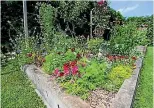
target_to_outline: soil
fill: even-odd
[[[89,100],[90,104],[90,108],[110,108],[111,103],[111,99],[113,99],[114,98],[116,93],[107,91],[101,89],[97,89],[93,91],[92,91],[90,96],[88,100]]]

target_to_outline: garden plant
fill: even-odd
[[[138,23],[131,21],[127,20],[125,24],[118,24],[120,23],[111,24],[110,20],[111,16],[115,18],[115,23],[119,17],[120,21],[125,19],[123,17],[111,9],[108,5],[109,2],[105,1],[101,2],[90,2],[82,1],[84,2],[72,1],[53,1],[50,3],[42,2],[38,2],[35,7],[38,11],[38,22],[40,25],[41,36],[39,35],[32,35],[27,38],[26,39],[21,31],[18,36],[14,39],[10,37],[12,48],[16,53],[15,58],[18,62],[18,68],[26,64],[35,64],[38,68],[42,69],[44,73],[49,75],[51,81],[53,80],[57,82],[64,91],[69,94],[79,96],[84,100],[88,100],[91,94],[91,92],[97,89],[102,89],[110,92],[117,92],[125,80],[131,77],[134,69],[136,69],[135,61],[144,55],[136,50],[136,46],[143,46],[152,45],[151,28],[151,24],[148,29],[142,30],[138,30]],[[98,36],[92,33],[92,37],[86,35],[86,30],[81,34],[77,31],[83,28],[90,28],[89,23],[88,15],[86,15],[90,13],[91,8],[95,8],[102,9],[107,12],[101,16],[94,16],[94,22],[97,23],[102,24],[103,30],[109,29],[110,33],[110,37],[107,41],[103,34],[101,34]],[[103,17],[103,21],[99,19]],[[94,26],[96,27],[98,25],[93,25]],[[85,12],[89,11],[89,13]]]

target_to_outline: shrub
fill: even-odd
[[[148,44],[149,40],[146,35],[147,31],[146,29],[144,30],[140,30],[136,31],[135,38],[134,36],[135,40],[136,46],[139,45],[143,45],[144,46]]]
[[[71,38],[67,35],[65,35],[61,33],[56,33],[53,39],[54,43],[54,49],[55,51],[65,53],[68,49],[72,48],[76,48],[77,47],[77,43],[74,38]]]
[[[102,43],[103,43],[103,39],[101,38],[92,38],[94,39],[90,39],[87,43],[88,43],[88,49],[92,51],[91,52],[95,54],[99,52],[99,49]]]
[[[129,54],[131,49],[133,49],[135,45],[134,41],[134,37],[135,29],[136,29],[135,25],[130,23],[131,24],[129,24],[122,26],[115,26],[114,30],[111,35],[112,36],[110,42],[110,47],[109,45],[111,53],[116,54]]]
[[[111,39],[109,43],[110,43],[109,48],[111,53],[114,54],[129,55],[131,53],[132,49],[133,49],[138,45],[146,45],[148,42],[148,40],[146,36],[146,30],[140,31],[136,30],[137,28],[136,23],[128,23],[127,25],[121,26],[115,26],[115,27],[111,35]]]
[[[153,16],[152,14],[150,21],[147,31],[147,34],[146,35],[149,40],[149,45],[153,45],[154,41],[153,43],[154,40],[153,39],[154,34],[153,31]]]

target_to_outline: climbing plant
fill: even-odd
[[[41,3],[40,6],[39,11],[40,21],[42,33],[44,38],[43,39],[43,40],[45,44],[46,50],[48,50],[48,51],[53,48],[53,40],[55,31],[54,27],[55,15],[56,9],[49,4],[43,3]]]

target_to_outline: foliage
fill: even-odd
[[[139,27],[143,24],[148,25],[150,24],[150,22],[151,16],[143,16],[139,17],[131,17],[127,18],[126,23],[135,22],[138,28]]]
[[[75,48],[79,45],[77,44],[78,42],[74,39],[76,38],[71,38],[67,35],[61,34],[63,33],[55,33],[54,36],[53,40],[54,42],[54,51],[59,52],[65,53],[68,49]]]
[[[49,73],[47,74],[52,74],[54,69],[57,68],[61,68],[64,62],[63,61],[63,57],[61,55],[54,53],[52,53],[48,55],[45,57],[46,62],[43,64],[43,70],[45,70],[45,72]]]
[[[131,67],[126,65],[127,66],[123,65],[119,65],[117,66],[112,68],[112,69],[108,76],[109,78],[112,82],[113,84],[114,82],[114,86],[115,85],[119,88],[125,79],[129,78],[131,76],[132,72],[132,71]]]
[[[12,1],[8,0],[6,1],[2,1],[1,3],[2,25],[2,47],[2,52],[6,53],[6,52],[15,50],[13,48],[12,50],[12,45],[10,45],[11,41],[10,40],[9,41],[10,37],[14,40],[16,39],[17,35],[20,35],[18,34],[23,33],[23,5],[21,1]],[[39,24],[37,16],[38,12],[37,14],[38,10],[35,7],[35,5],[37,1],[29,2],[28,0],[27,5],[27,12],[28,28],[28,32],[30,36],[33,35],[33,36],[39,34],[40,34]]]
[[[153,38],[154,34],[153,33],[153,15],[151,15],[149,22],[150,20],[150,22],[147,29],[147,34],[146,35],[147,37],[150,41],[149,45],[153,45],[153,40],[154,42]]]
[[[135,44],[133,41],[134,41],[135,26],[132,24],[127,24],[129,25],[121,26],[115,26],[114,30],[111,35],[110,46],[109,45],[111,52],[111,53],[120,54],[127,54],[131,53],[129,51],[134,48]]]
[[[88,21],[90,9],[92,9],[92,5],[90,5],[90,2],[84,1],[60,1],[59,3],[59,7],[57,11],[58,15],[62,20],[63,18],[63,24],[59,24],[61,25],[61,28],[65,28],[62,30],[64,30],[70,35],[75,35],[78,31],[78,35],[79,34],[78,30],[80,30],[80,32],[84,32],[89,29],[83,30],[82,28],[90,26],[88,25],[89,19]],[[59,19],[58,23],[60,21]],[[64,26],[65,25],[67,26]]]
[[[55,10],[52,6],[45,3],[42,3],[39,9],[40,20],[42,31],[42,33],[44,37],[44,41],[45,41],[44,43],[47,51],[49,52],[53,47],[54,40],[53,42],[54,34],[54,22],[55,14]]]
[[[45,59],[46,60],[43,65],[43,70],[45,70],[45,72],[49,73],[47,74],[52,74],[55,69],[57,68],[61,70],[62,70],[62,68],[63,64],[68,62],[71,61],[75,60],[76,58],[76,54],[70,50],[69,49],[66,53],[62,54],[58,54],[55,52],[52,53],[46,56]]]
[[[74,53],[70,50],[69,50],[64,54],[65,60],[65,62],[71,61],[76,59],[76,54]]]
[[[2,65],[1,76],[1,107],[4,108],[18,108],[22,107],[39,108],[44,108],[46,107],[39,96],[37,94],[35,91],[35,89],[30,82],[30,81],[27,77],[25,73],[20,70],[20,66],[18,64],[18,60],[16,57],[15,59],[8,61],[5,67],[3,66]]]
[[[89,92],[92,90],[96,89],[96,87],[100,87],[100,86],[104,81],[104,79],[105,75],[104,75],[106,68],[106,64],[105,62],[99,63],[98,61],[94,60],[90,62],[86,67],[82,66],[79,66],[79,71],[80,71],[82,75],[81,78],[78,78],[73,81],[73,83],[70,82],[72,81],[65,81],[67,82],[63,81],[61,84],[63,88],[64,87],[68,93],[69,93],[80,96],[83,99],[87,99],[89,95]]]
[[[87,42],[88,46],[88,48],[91,52],[95,54],[98,53],[100,47],[103,42],[103,39],[101,38],[95,38],[91,39]]]
[[[115,26],[114,30],[112,32],[109,48],[111,53],[114,54],[120,54],[129,55],[131,53],[132,49],[136,48],[135,47],[135,46],[140,45],[146,45],[148,41],[148,38],[147,40],[145,33],[146,35],[146,30],[142,31],[138,31],[136,30],[137,28],[135,23],[129,23],[123,26]]]
[[[96,1],[40,1],[42,2],[32,1],[34,2],[27,1],[27,12],[28,26],[28,30],[29,36],[34,36],[38,35],[40,37],[46,37],[46,36],[50,39],[43,38],[38,40],[42,41],[39,43],[44,43],[43,48],[45,47],[46,50],[50,51],[51,47],[48,46],[53,46],[52,42],[47,42],[52,40],[55,32],[53,31],[62,31],[71,36],[77,37],[79,35],[84,35],[86,39],[90,32],[89,26],[90,18],[90,11],[95,7]],[[9,50],[10,50],[12,46],[8,44],[10,43],[9,39],[10,37],[14,40],[19,32],[23,32],[22,19],[23,21],[23,9],[22,11],[23,6],[22,2],[14,1],[3,1],[2,4],[2,51]],[[111,17],[113,18],[109,18],[110,22],[115,21],[116,17],[120,18],[120,14],[114,15],[111,14],[116,14],[116,12],[107,5],[108,7],[109,12],[108,14],[113,16]],[[110,25],[108,20],[105,24]],[[106,13],[104,17],[104,18],[108,16]],[[11,25],[7,22],[10,21]],[[96,26],[97,24],[93,25]],[[15,14],[13,13],[16,12]]]
[[[144,46],[148,44],[149,40],[146,35],[147,34],[147,30],[146,29],[144,30],[140,30],[136,31],[136,37],[135,35],[136,45],[143,45]]]
[[[110,28],[109,24],[110,16],[108,2],[107,1],[103,1],[105,2],[101,5],[98,4],[100,3],[95,3],[95,8],[93,10],[93,23],[96,25],[98,25],[104,28],[105,29],[106,29]]]

